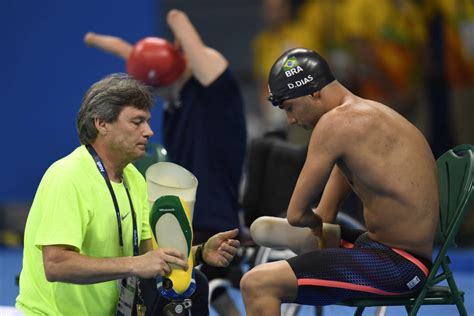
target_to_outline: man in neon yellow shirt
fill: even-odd
[[[153,98],[149,88],[125,74],[114,74],[96,83],[86,93],[77,118],[77,127],[82,145],[67,156],[54,163],[46,172],[40,184],[28,217],[25,232],[23,266],[20,278],[20,293],[15,306],[26,315],[36,314],[57,315],[112,315],[116,313],[119,300],[119,280],[129,278],[151,278],[168,274],[172,263],[184,269],[190,268],[181,253],[173,249],[152,249],[151,233],[148,221],[149,213],[145,180],[131,162],[145,154],[145,147],[153,133],[149,123]],[[208,240],[202,250],[202,258],[206,263],[217,266],[226,266],[235,254],[239,243],[232,239],[239,231],[234,230],[214,235]]]

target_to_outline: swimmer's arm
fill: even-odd
[[[328,223],[333,223],[335,220],[340,206],[352,189],[340,169],[336,164],[332,171],[328,181],[325,187],[321,198],[317,206],[314,210],[316,214],[320,216],[323,222]]]
[[[318,204],[324,189],[338,158],[339,150],[335,145],[331,134],[333,129],[331,120],[322,118],[314,130],[310,142],[306,160],[298,179],[288,207],[287,218],[288,222],[293,226],[312,228],[315,233],[322,228],[322,218],[312,210],[311,206]]]
[[[227,68],[228,64],[227,60],[217,51],[206,46],[203,42],[199,34],[185,13],[179,10],[173,9],[167,15],[167,22],[179,44],[182,48],[189,63],[195,77],[202,85],[207,86],[209,85]]]

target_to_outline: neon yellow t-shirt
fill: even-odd
[[[17,299],[16,307],[26,315],[38,314],[55,315],[114,315],[118,297],[117,280],[87,285],[82,285],[47,281],[45,277],[42,254],[42,245],[69,245],[75,247],[82,254],[95,257],[133,256],[132,227],[132,218],[128,199],[122,183],[112,183],[121,214],[124,246],[123,253],[120,249],[116,215],[112,199],[103,177],[98,170],[93,159],[85,147],[81,146],[66,157],[54,163],[45,173],[37,191],[26,224],[24,242],[23,268],[20,277],[20,293]],[[146,184],[145,180],[131,163],[124,169],[124,178],[128,186],[137,218],[139,240],[151,239],[151,233],[148,221],[149,213]]]

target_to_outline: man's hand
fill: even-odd
[[[159,275],[164,276],[170,273],[171,269],[170,264],[174,264],[186,270],[189,268],[184,256],[182,253],[174,249],[163,248],[150,251],[141,256],[133,257],[133,274],[139,277],[144,278],[151,278],[155,277]]]
[[[210,265],[218,267],[227,267],[237,252],[240,242],[234,238],[238,235],[240,229],[236,229],[228,231],[219,233],[209,238],[205,244],[204,248],[202,250],[202,254],[204,262]]]

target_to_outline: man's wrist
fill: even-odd
[[[204,264],[208,264],[204,261],[203,254],[204,248],[206,243],[205,243],[198,245],[196,249],[195,255],[195,259],[196,265]]]
[[[138,272],[136,268],[137,261],[137,257],[135,256],[128,256],[126,257],[122,257],[126,262],[127,271],[124,273],[126,273],[125,277],[130,277],[137,276],[138,274]]]

